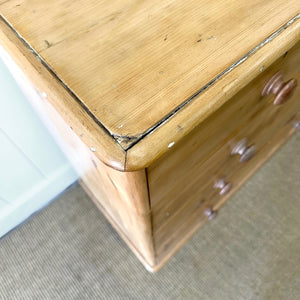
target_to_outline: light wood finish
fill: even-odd
[[[98,125],[79,103],[75,101],[73,95],[67,91],[60,81],[57,80],[56,76],[47,70],[41,60],[36,57],[31,51],[13,32],[0,17],[0,45],[4,50],[24,72],[37,91],[42,95],[46,95],[47,99],[68,125],[85,144],[89,148],[91,147],[95,149],[95,155],[105,163],[119,170],[124,170],[125,166],[125,159],[126,153],[115,141],[112,137],[108,135],[105,129]]]
[[[43,97],[35,89],[23,73],[9,56],[7,61],[14,73],[14,76],[24,89],[28,99],[55,138],[59,142],[67,157],[70,159],[81,178],[81,181],[97,205],[101,209],[111,222],[116,229],[148,269],[150,270],[155,266],[155,262],[153,245],[151,219],[148,193],[147,180],[145,170],[130,172],[120,172],[106,165],[89,149],[66,123],[54,108],[48,99]]]
[[[135,245],[127,234],[124,233],[123,228],[118,225],[115,221],[113,217],[109,214],[101,204],[98,198],[95,197],[95,196],[87,186],[86,186],[84,181],[80,180],[79,181],[80,184],[89,196],[94,202],[114,228],[120,236],[126,243],[140,261],[149,272],[155,272],[158,270],[157,267],[156,258],[153,257],[152,253],[154,253],[152,247],[151,252],[150,259],[146,259],[143,253],[137,249]]]
[[[80,174],[82,185],[148,270],[155,271],[208,219],[202,214],[208,206],[219,208],[232,193],[292,134],[291,119],[300,108],[298,87],[293,98],[282,106],[275,107],[272,103],[273,95],[261,98],[260,94],[265,83],[281,68],[285,71],[285,80],[299,76],[300,4],[298,0],[242,1],[169,1],[165,2],[88,0],[70,1],[0,0],[0,51],[12,59],[20,76],[32,89],[30,98],[34,106],[52,130],[58,141],[63,141],[65,151]],[[252,160],[244,164],[239,163],[237,156],[229,156],[232,146],[245,136],[260,149]],[[214,181],[223,176],[234,184],[233,190],[226,196],[220,196],[219,191],[213,188]]]
[[[185,120],[189,119],[189,112],[185,109],[188,99],[208,85],[221,80],[223,88],[233,82],[227,75],[237,68],[240,74],[245,72],[244,65],[248,58],[256,56],[255,69],[259,68],[261,53],[267,65],[270,56],[278,55],[282,48],[267,55],[266,47],[270,44],[277,49],[280,34],[285,38],[284,47],[290,47],[299,33],[299,21],[296,16],[300,8],[299,0],[284,1],[280,0],[240,2],[221,1],[193,1],[145,2],[77,1],[58,0],[52,1],[7,0],[0,3],[1,15],[27,43],[34,52],[42,58],[47,68],[52,70],[77,99],[85,110],[88,118],[92,118],[97,125],[106,129],[106,134],[114,136],[116,142],[126,149],[136,143],[144,142],[138,148],[132,147],[129,151],[126,170],[137,170],[149,165],[153,159],[168,150],[165,144],[158,142],[150,144],[144,141],[144,136],[152,136],[153,132],[160,132],[156,141],[164,140],[167,135],[161,130],[166,126],[158,126],[164,119],[175,118],[180,110],[184,110]],[[220,98],[202,102],[196,123],[201,121],[200,116],[209,114],[232,96],[223,91]],[[258,74],[249,70],[235,84],[235,92],[249,81],[249,74]],[[183,125],[185,135],[194,128],[191,122]],[[106,157],[100,155],[108,165]],[[143,146],[143,155],[139,148]],[[174,136],[173,132],[167,140]],[[177,124],[183,123],[178,119]]]
[[[212,189],[216,180],[226,177],[237,170],[247,162],[241,163],[238,155],[234,156],[230,155],[232,149],[242,138],[247,137],[249,146],[254,145],[259,152],[262,147],[290,118],[295,112],[300,110],[300,102],[298,101],[300,93],[297,93],[291,103],[285,107],[275,108],[271,106],[265,108],[248,123],[242,128],[238,129],[238,133],[234,133],[227,140],[225,144],[203,163],[195,163],[192,170],[187,171],[181,178],[180,182],[175,183],[170,185],[171,181],[165,179],[167,175],[162,175],[158,188],[159,191],[165,189],[164,193],[158,194],[156,190],[157,185],[149,184],[151,200],[155,200],[160,199],[152,206],[153,218],[153,227],[154,233],[161,230],[161,227],[168,231],[164,226],[167,221],[168,223],[170,218],[175,217],[178,223],[184,222],[184,218],[190,217],[181,211],[187,202],[196,205],[201,202],[203,197],[206,193],[201,192],[208,187]],[[173,230],[174,225],[168,225],[170,230]],[[215,190],[215,194],[219,192]]]
[[[97,206],[101,208],[105,215],[108,215],[113,225],[122,236],[126,236],[126,240],[131,247],[147,268],[153,268],[155,264],[152,235],[151,217],[149,203],[146,175],[144,170],[129,172],[120,172],[107,166],[92,153],[69,128],[63,128],[64,121],[59,122],[56,113],[51,107],[47,107],[47,115],[53,116],[53,120],[58,128],[60,134],[63,140],[68,143],[68,157],[72,157],[73,163],[80,175],[85,187],[89,190],[91,195]],[[75,152],[70,156],[70,148]]]
[[[263,147],[286,123],[290,123],[291,117],[294,117],[296,112],[300,111],[300,88],[290,101],[283,106],[276,106],[268,105],[241,128],[228,139],[224,146],[213,155],[202,165],[196,165],[194,169],[183,176],[181,182],[172,186],[172,190],[156,205],[152,207],[153,215],[153,228],[155,240],[155,244],[158,246],[166,241],[168,236],[189,219],[191,214],[196,210],[202,211],[204,202],[210,201],[210,198],[218,197],[220,191],[213,188],[216,180],[225,177],[226,181],[230,181],[232,174],[237,174],[237,180],[239,177],[239,171],[245,165],[249,164],[249,162],[240,162],[239,157],[231,155],[231,150],[236,143],[246,136],[249,141],[249,145],[255,145],[258,153]],[[198,184],[204,182],[204,191]],[[149,184],[150,191],[156,189]],[[154,197],[150,193],[151,199]]]
[[[225,177],[230,183],[232,174],[236,174],[236,178],[232,182],[237,182],[240,175],[239,172],[244,166],[249,164],[249,162],[240,162],[238,156],[231,156],[231,149],[238,141],[245,137],[248,138],[250,145],[255,145],[259,154],[263,147],[286,123],[290,123],[291,117],[295,117],[295,112],[300,111],[300,91],[298,90],[289,104],[280,108],[276,107],[268,106],[264,109],[242,128],[238,129],[238,133],[234,133],[228,140],[225,145],[207,160],[203,165],[197,166],[198,172],[188,172],[179,185],[173,185],[173,188],[168,195],[169,198],[163,200],[156,206],[152,206],[153,216],[153,228],[156,246],[166,241],[168,236],[178,227],[189,219],[191,214],[197,209],[201,211],[204,202],[210,201],[210,198],[219,197],[219,190],[213,188],[216,180]],[[204,190],[198,187],[201,182],[205,183]],[[150,183],[150,190],[153,188]],[[168,211],[168,218],[165,216]]]
[[[166,235],[166,240],[159,244],[156,244],[157,265],[155,270],[157,271],[183,246],[207,221],[207,217],[203,214],[205,207],[211,207],[215,210],[219,210],[226,201],[251,177],[294,133],[296,132],[292,125],[294,118],[289,122],[280,130],[276,134],[249,163],[244,165],[239,172],[237,172],[228,178],[229,180],[234,182],[234,187],[229,193],[222,197],[215,194],[214,196],[207,191],[206,190],[207,196],[205,199],[209,202],[203,203],[202,207],[198,206],[185,222],[176,228],[173,232]]]
[[[300,43],[281,58],[244,89],[240,92],[178,144],[173,147],[171,151],[152,164],[148,169],[149,187],[153,217],[153,227],[155,231],[176,212],[191,196],[197,203],[200,192],[209,184],[213,186],[212,179],[213,175],[222,176],[222,172],[233,169],[232,160],[229,160],[231,149],[241,138],[248,137],[249,143],[254,144],[259,148],[266,142],[290,115],[300,107],[296,96],[300,97],[299,88],[297,88],[296,93],[290,101],[281,106],[275,106],[270,102],[275,97],[261,97],[261,91],[268,80],[279,70],[284,70],[286,79],[295,78],[299,70],[294,67],[300,64]],[[228,159],[228,163],[221,167]]]
[[[131,248],[148,268],[152,269],[155,265],[152,235],[151,217],[150,212],[147,186],[147,182],[144,170],[131,172],[120,172],[107,166],[92,153],[68,127],[64,128],[64,124],[63,120],[58,120],[59,116],[51,107],[47,106],[47,115],[52,117],[53,124],[55,123],[64,142],[68,143],[67,156],[72,158],[73,164],[80,175],[85,187],[90,191],[90,194],[95,202],[109,218],[116,229],[122,236],[126,236],[126,240]],[[70,153],[70,148],[74,151],[72,155]]]
[[[183,137],[187,135],[196,127],[235,95],[239,91],[259,75],[263,69],[267,69],[271,65],[280,57],[300,40],[300,21],[299,19],[266,45],[254,54],[249,56],[237,67],[231,70],[223,77],[214,82],[212,86],[202,91],[199,95],[168,119],[158,128],[147,135],[135,145],[127,151],[126,170],[135,169],[141,166],[149,166],[170,149],[168,147],[171,143],[176,145]]]

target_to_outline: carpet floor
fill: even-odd
[[[47,207],[0,240],[0,299],[66,299],[201,299],[223,300],[244,299],[296,300],[300,297],[300,135],[296,135],[236,193],[222,209],[217,219],[206,225],[156,274],[148,273],[105,219],[78,184],[72,186]]]

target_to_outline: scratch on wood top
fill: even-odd
[[[122,135],[112,134],[112,135],[114,138],[119,144],[123,149],[127,149],[125,148],[131,145],[139,140],[141,136],[126,136]]]

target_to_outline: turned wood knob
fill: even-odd
[[[289,81],[285,82],[283,80],[283,71],[279,71],[270,79],[264,87],[262,92],[261,94],[262,96],[266,96],[272,94],[276,95],[273,101],[274,106],[275,105],[279,105],[284,103],[291,98],[292,95],[297,85],[297,80],[295,79],[290,79]]]
[[[220,179],[219,179],[215,182],[214,187],[215,189],[219,189],[220,190],[219,193],[221,195],[225,195],[231,191],[232,187],[232,183],[228,182],[226,182],[224,177]]]
[[[204,211],[204,215],[208,217],[209,220],[213,220],[217,215],[218,214],[216,210],[215,212],[212,208],[208,208]]]
[[[233,148],[231,154],[234,155],[238,154],[240,157],[239,161],[241,162],[245,162],[250,160],[256,153],[256,149],[255,145],[253,145],[249,147],[247,147],[247,138],[243,138],[243,139],[236,143],[236,144]]]

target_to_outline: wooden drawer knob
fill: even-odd
[[[256,149],[255,145],[253,145],[249,147],[247,147],[247,138],[244,138],[238,142],[237,143],[233,148],[231,154],[234,155],[238,154],[240,157],[239,161],[241,162],[245,162],[250,160],[255,154],[256,153]]]
[[[208,217],[208,220],[212,220],[217,216],[218,212],[213,210],[212,208],[207,208],[206,210],[205,208],[204,215]]]
[[[292,95],[297,85],[297,80],[295,79],[290,79],[289,81],[285,82],[283,80],[283,71],[279,71],[269,80],[263,89],[262,93],[261,94],[262,96],[266,96],[272,94],[276,95],[273,101],[274,106],[275,105],[279,105],[284,103],[291,98]]]
[[[232,187],[232,183],[228,182],[226,182],[224,177],[220,179],[219,179],[215,182],[214,187],[215,189],[219,189],[220,190],[219,193],[221,195],[225,195],[231,191]]]

